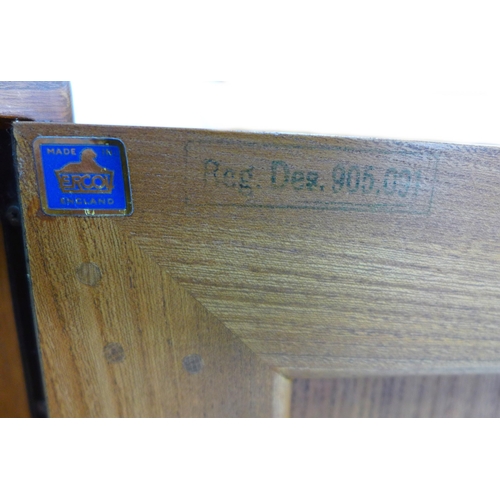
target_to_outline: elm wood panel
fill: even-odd
[[[463,374],[461,375],[389,377],[322,379],[298,379],[293,382],[292,417],[335,417],[339,418],[358,417],[385,417],[389,418],[402,417],[439,417],[443,418],[456,417],[500,417],[500,374]]]
[[[0,82],[0,117],[14,119],[24,119],[38,121],[69,122],[73,122],[73,116],[70,85],[69,82],[55,82],[43,81],[37,82],[14,81],[10,82]]]
[[[500,368],[500,311],[497,306],[500,295],[500,244],[498,233],[499,148],[490,147],[341,138],[116,127],[68,126],[21,123],[15,127],[19,148],[21,191],[30,216],[39,212],[31,145],[39,135],[118,137],[124,141],[128,154],[135,211],[131,217],[115,218],[109,223],[121,237],[130,240],[161,269],[188,290],[192,296],[248,346],[263,363],[289,377],[494,371]],[[351,161],[390,169],[412,155],[417,169],[426,167],[426,157],[439,158],[435,175],[423,188],[434,195],[428,211],[378,212],[315,210],[303,207],[303,195],[292,190],[276,195],[278,209],[254,202],[260,196],[269,205],[272,189],[238,206],[238,193],[228,191],[222,184],[214,185],[200,177],[199,164],[206,144],[206,159],[219,154],[223,161],[259,165],[283,158],[310,169],[323,168],[327,159],[334,166],[345,150],[352,151]],[[41,236],[47,224],[65,224],[37,215],[28,221],[26,230],[30,252],[52,253],[52,246]]]
[[[266,366],[216,318],[208,312],[154,262],[130,239],[119,230],[114,219],[57,218],[40,216],[37,195],[23,199],[31,272],[50,417],[175,417],[282,416],[289,411],[291,383]],[[26,173],[22,182],[23,190],[35,188],[33,176]]]
[[[10,286],[4,245],[2,228],[0,224],[0,417],[4,418],[21,417],[30,417],[22,364],[12,303],[10,297]]]

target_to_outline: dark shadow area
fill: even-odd
[[[35,417],[47,417],[47,409],[35,320],[29,275],[26,249],[24,240],[22,219],[15,166],[11,128],[12,120],[8,118],[0,118],[0,217],[3,231],[13,305],[21,353],[31,415]]]

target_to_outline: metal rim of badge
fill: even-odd
[[[128,161],[124,143],[118,138],[41,136],[34,140],[33,146],[42,211],[49,216],[127,216],[133,214],[133,208]]]

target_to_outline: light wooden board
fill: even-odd
[[[404,418],[448,418],[452,417],[463,418],[471,417],[480,418],[500,417],[500,376],[495,374],[477,375],[468,374],[459,376],[445,375],[390,377],[353,378],[298,380],[294,382],[291,414],[293,417],[364,418],[369,417]]]
[[[288,384],[275,373],[288,377],[367,375],[372,374],[496,372],[500,369],[500,341],[498,337],[500,284],[497,194],[499,183],[498,148],[353,139],[135,128],[24,124],[15,125],[26,232],[51,412],[55,414],[120,414],[169,413],[165,407],[139,403],[139,396],[179,401],[180,393],[190,400],[198,390],[183,385],[182,357],[197,353],[183,347],[231,338],[252,360],[249,366],[242,361],[243,354],[225,356],[218,369],[234,358],[240,362],[214,383],[220,388],[232,383],[263,377],[245,390],[247,395],[262,386],[259,414],[272,414],[270,406],[286,407]],[[119,137],[127,147],[135,211],[131,217],[100,218],[52,217],[41,213],[31,145],[37,136]],[[92,262],[100,268],[103,277],[97,287],[81,286],[75,271],[84,262]],[[121,343],[129,364],[109,367],[103,354],[106,343]],[[126,391],[133,391],[136,406],[124,403]],[[255,414],[246,407],[233,413]],[[164,379],[163,366],[173,369]],[[213,320],[216,334],[206,325]],[[179,326],[187,321],[198,328]],[[176,340],[177,331],[189,331]]]

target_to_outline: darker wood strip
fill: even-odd
[[[315,379],[299,379],[294,381],[292,401],[292,417],[322,418],[373,417],[385,418],[436,417],[441,418],[460,417],[500,417],[500,374],[482,374],[480,375],[385,377],[361,378]]]
[[[0,82],[0,118],[15,119],[21,119],[39,121],[68,122],[73,122],[73,117],[70,86],[69,82],[59,81],[61,82]]]
[[[11,298],[6,259],[4,248],[2,229],[0,225],[0,417],[30,417],[23,371]]]

